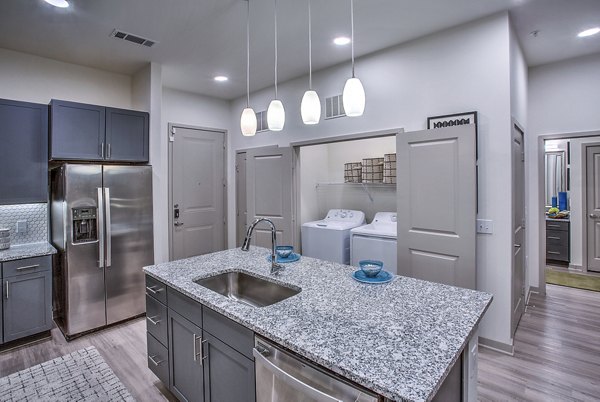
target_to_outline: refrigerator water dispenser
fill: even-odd
[[[98,240],[97,229],[97,223],[96,212],[98,210],[94,207],[86,207],[84,208],[73,208],[72,211],[73,244],[92,242]]]

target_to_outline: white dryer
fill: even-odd
[[[304,223],[301,228],[302,250],[302,255],[338,263],[346,264],[350,264],[350,230],[354,228],[365,224],[365,214],[361,211],[337,209],[331,209],[323,220]]]
[[[367,259],[378,260],[384,262],[384,270],[388,271],[393,274],[397,274],[397,214],[394,212],[377,212],[371,224],[358,227],[351,230],[351,265],[358,266],[359,261]]]

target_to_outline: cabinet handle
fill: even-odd
[[[157,320],[155,319],[159,317],[157,316],[153,316],[151,317],[147,317],[147,320],[154,325],[158,325],[161,321],[162,320]]]
[[[197,340],[200,339],[201,341],[201,337],[198,337],[194,332],[193,337],[193,360],[196,361],[197,361],[198,354],[197,351]],[[200,362],[202,366],[202,359]],[[200,353],[201,355],[201,352]]]
[[[560,255],[560,252],[550,251],[546,251],[549,253],[547,254]]]
[[[9,283],[7,280],[5,283],[6,291],[6,296],[5,294],[6,299],[9,299]]]
[[[549,224],[546,226],[553,228],[558,228],[562,227],[559,225],[555,225]]]
[[[105,143],[103,142],[101,142],[101,158],[104,159],[105,157]]]
[[[155,358],[159,355],[155,355],[151,356],[148,356],[149,360],[156,366],[160,366],[159,365],[164,362],[164,360],[162,360],[156,361]]]
[[[560,237],[548,236],[547,239],[556,240],[560,240]]]
[[[111,157],[111,145],[109,142],[107,145],[107,159],[110,159]]]
[[[164,290],[164,288],[160,287],[157,288],[157,286],[153,286],[151,287],[147,287],[145,288],[153,294],[156,294]]]
[[[19,267],[15,270],[20,271],[30,269],[36,268],[40,266],[39,264],[34,264],[36,265],[22,266],[24,267]]]

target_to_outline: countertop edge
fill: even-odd
[[[39,257],[57,254],[57,249],[53,245],[48,242],[35,242],[37,243],[32,243],[13,245],[8,249],[4,250],[0,250],[0,263],[13,261],[22,259]],[[27,248],[31,248],[30,252]],[[7,256],[3,256],[3,254],[7,254]],[[20,250],[22,248],[25,250]]]

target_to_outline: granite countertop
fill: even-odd
[[[370,285],[356,282],[349,276],[356,268],[306,257],[295,263],[286,264],[286,270],[277,276],[269,275],[270,264],[267,260],[268,249],[252,247],[249,252],[233,249],[197,257],[145,267],[146,273],[259,334],[369,389],[393,400],[419,401],[432,399],[463,350],[492,300],[492,295],[482,292],[459,288],[398,276],[390,284]],[[224,272],[239,270],[283,284],[302,288],[299,294],[267,307],[255,308],[234,301],[194,283],[193,280]]]
[[[4,250],[0,250],[0,262],[4,262],[26,258],[36,257],[54,254],[58,251],[52,245],[47,242],[40,242],[38,243],[33,243],[17,245],[11,245],[10,249]]]

